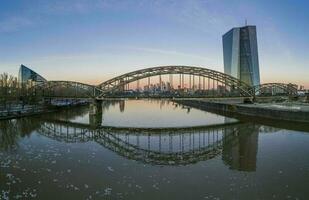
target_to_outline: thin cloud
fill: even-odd
[[[95,11],[100,12],[107,10],[126,10],[133,9],[151,12],[159,16],[163,16],[169,19],[177,22],[181,24],[204,32],[211,33],[224,30],[226,27],[236,23],[236,20],[232,13],[228,13],[225,9],[225,13],[221,12],[217,12],[212,8],[214,1],[198,0],[186,0],[182,1],[176,0],[154,0],[156,1],[142,0],[127,1],[123,0],[65,0],[67,1],[59,0],[54,1],[47,1],[39,2],[39,10],[44,13],[59,14],[65,14],[69,13],[74,14],[87,14]]]
[[[142,47],[120,46],[112,46],[108,47],[100,48],[99,52],[87,53],[70,54],[64,55],[63,54],[59,55],[54,55],[39,57],[33,60],[33,61],[37,63],[41,63],[53,61],[74,60],[101,59],[102,57],[102,53],[112,50],[118,51],[122,51],[124,50],[125,52],[136,51],[148,53],[166,55],[171,56],[186,57],[184,58],[196,59],[206,61],[212,61],[212,59],[208,58],[208,57],[195,54],[191,54],[183,52],[181,52],[173,50],[168,50],[152,48]]]
[[[154,4],[153,8],[158,15],[162,15],[170,19],[183,25],[203,32],[209,34],[216,34],[219,32],[224,32],[226,28],[231,26],[231,24],[236,24],[236,19],[232,13],[225,12],[225,13],[221,12],[217,12],[212,8],[213,4],[212,6],[213,1],[191,0],[181,1],[177,0],[171,0],[167,1],[158,1]]]
[[[117,3],[118,5],[117,1],[109,0],[68,0],[64,1],[60,0],[55,0],[57,1],[41,2],[40,3],[40,10],[45,13],[58,14],[65,14],[69,13],[78,14],[87,14],[94,11],[104,9],[112,6]]]
[[[140,51],[154,53],[162,54],[167,55],[172,55],[184,57],[189,57],[194,59],[198,59],[207,61],[212,60],[204,56],[200,56],[195,54],[190,54],[176,51],[172,50],[167,50],[151,48],[137,47],[122,47],[120,48],[136,51]]]
[[[0,33],[14,32],[33,25],[33,21],[30,20],[26,18],[22,17],[10,17],[5,19],[1,21],[0,22]]]
[[[175,0],[155,0],[157,1],[141,0],[128,1],[122,0],[65,0],[67,1],[59,0],[52,1],[39,1],[37,6],[28,9],[33,13],[48,14],[60,15],[65,14],[87,14],[95,12],[103,12],[107,10],[129,10],[133,9],[135,10],[151,12],[156,15],[165,17],[166,19],[174,21],[184,26],[202,31],[208,34],[216,34],[219,32],[224,32],[226,28],[231,26],[231,24],[236,24],[236,20],[232,13],[224,12],[218,12],[211,8],[214,6],[212,4],[217,2],[198,0],[187,0],[183,1]]]

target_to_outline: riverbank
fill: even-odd
[[[187,106],[191,106],[197,108],[208,111],[218,111],[221,113],[235,116],[246,117],[256,117],[268,119],[289,121],[294,122],[309,123],[309,104],[301,103],[262,103],[246,104],[238,102],[221,101],[211,101],[204,99],[203,100],[199,99],[188,99],[186,100],[173,100],[176,102]]]
[[[43,112],[48,112],[49,109],[46,107],[42,105],[14,105],[6,108],[2,108],[0,111],[0,120],[2,120],[18,118],[30,116],[45,113]]]
[[[76,106],[80,106],[88,104],[90,102],[82,101],[78,102],[74,101],[75,102],[67,101],[55,101],[57,102],[52,102],[52,104],[43,104],[31,105],[15,104],[4,107],[0,107],[0,120],[4,120],[11,119],[26,117],[42,114],[47,113],[58,111],[59,109],[75,107]]]

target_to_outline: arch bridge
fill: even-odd
[[[180,87],[184,88],[184,82],[185,78],[184,75],[197,76],[199,77],[199,88],[201,85],[201,79],[202,77],[203,86],[205,86],[205,78],[208,79],[208,88],[210,84],[211,79],[213,83],[212,88],[214,88],[216,82],[218,86],[218,82],[226,89],[227,87],[238,90],[241,96],[253,96],[253,94],[250,90],[251,87],[247,84],[243,82],[238,79],[224,73],[209,69],[200,67],[186,66],[160,66],[158,67],[153,67],[135,71],[118,76],[102,83],[97,86],[103,92],[98,96],[99,98],[107,96],[111,93],[123,88],[124,86],[136,81],[143,79],[148,78],[148,85],[150,85],[150,77],[156,76],[167,75],[173,75],[177,74],[181,76],[179,76],[179,83]],[[191,83],[191,76],[190,81]]]
[[[110,97],[117,93],[129,88],[129,84],[143,80],[146,82],[146,86],[150,87],[150,81],[152,77],[159,76],[159,84],[162,85],[162,81],[161,76],[166,75],[170,75],[171,83],[173,80],[173,75],[179,75],[179,81],[173,81],[179,83],[178,90],[171,89],[178,92],[171,93],[171,96],[180,96],[178,91],[183,91],[185,88],[185,80],[190,81],[190,89],[191,87],[191,77],[193,80],[193,88],[200,92],[201,96],[207,96],[205,90],[208,94],[212,90],[212,97],[221,97],[219,90],[225,91],[223,92],[223,96],[237,96],[248,97],[261,96],[269,93],[271,97],[276,94],[293,95],[297,95],[297,86],[292,84],[276,83],[267,83],[252,87],[240,80],[224,73],[200,67],[188,66],[161,66],[157,67],[148,68],[134,71],[115,77],[96,86],[72,81],[47,81],[38,83],[34,88],[36,94],[38,93],[45,97],[56,98],[76,98],[101,99],[106,97]],[[198,78],[198,88],[194,88],[194,77]],[[188,97],[195,97],[190,93]]]
[[[93,85],[78,82],[72,81],[47,81],[36,85],[34,89],[40,94],[45,97],[62,98],[95,98],[100,95],[103,91],[101,90],[97,87]]]
[[[297,85],[292,84],[278,83],[267,83],[263,84],[255,86],[252,87],[251,93],[254,93],[254,95],[265,96],[271,96],[282,95],[286,95],[290,96],[297,95]]]

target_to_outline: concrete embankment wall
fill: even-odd
[[[11,105],[7,107],[0,107],[0,120],[14,119],[16,118],[27,117],[29,116],[42,114],[56,111],[63,108],[70,108],[76,106],[85,105],[85,103],[84,102],[73,104],[69,103],[62,103],[60,102],[59,104],[49,105],[44,105],[40,104],[36,105],[24,105],[24,106],[20,104]]]
[[[296,110],[282,110],[271,108],[264,108],[248,104],[234,104],[215,102],[210,102],[202,100],[176,100],[174,101],[184,105],[195,107],[204,110],[209,111],[213,110],[229,114],[238,114],[236,115],[255,117],[266,118],[278,120],[294,121],[301,122],[309,122],[309,113],[308,111]]]
[[[25,117],[58,111],[59,109],[66,108],[70,108],[76,106],[88,105],[90,101],[89,99],[63,98],[58,98],[54,97],[56,98],[44,98],[40,101],[38,102],[31,102],[34,104],[27,104],[21,101],[8,101],[5,105],[1,104],[0,105],[0,120],[14,119],[17,118]]]
[[[46,112],[47,110],[44,106],[32,105],[27,105],[23,106],[19,105],[15,105],[11,107],[6,109],[1,109],[0,112],[0,120],[9,119],[11,119],[23,117],[34,115]]]

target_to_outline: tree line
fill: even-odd
[[[0,106],[2,107],[6,107],[11,105],[12,104],[29,104],[34,103],[37,99],[32,87],[30,87],[32,83],[28,83],[24,84],[19,83],[18,78],[14,76],[7,73],[3,73],[1,74],[0,75]]]

